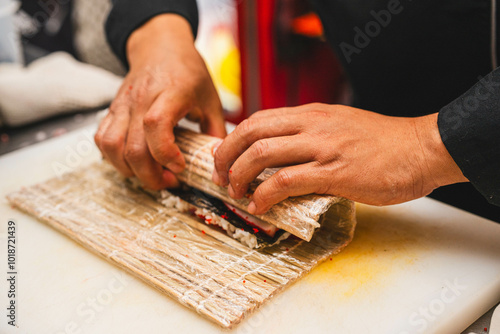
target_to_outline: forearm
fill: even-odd
[[[108,17],[106,24],[106,36],[113,50],[123,63],[127,65],[126,49],[126,45],[129,38],[136,30],[156,16],[167,13],[175,14],[184,18],[189,22],[190,28],[193,36],[195,36],[198,28],[198,14],[196,0],[147,0],[143,1],[129,0],[114,0],[112,9]]]
[[[132,33],[128,39],[126,45],[126,54],[128,62],[130,66],[143,66],[145,62],[154,63],[155,57],[161,57],[166,53],[186,54],[194,51],[194,37],[189,22],[183,17],[176,14],[161,14],[151,19]]]

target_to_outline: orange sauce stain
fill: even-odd
[[[383,209],[358,206],[356,231],[352,242],[340,253],[330,258],[312,271],[305,279],[306,284],[323,285],[325,290],[339,298],[350,298],[356,296],[363,297],[365,291],[381,290],[389,284],[393,284],[394,272],[407,269],[418,260],[420,247],[425,247],[419,240],[418,225],[404,223],[399,224],[397,217],[385,217],[379,214],[372,215],[373,210],[381,211]]]

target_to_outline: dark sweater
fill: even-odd
[[[490,0],[422,0],[418,1],[402,0],[311,0],[322,20],[328,40],[335,50],[350,80],[354,95],[354,106],[387,115],[411,117],[439,112],[438,126],[444,143],[453,158],[471,183],[452,185],[438,189],[430,196],[477,214],[500,222],[500,168],[500,69],[488,74],[492,69],[490,42],[491,31],[490,16]],[[196,34],[198,21],[196,0],[149,0],[145,1],[115,0],[106,26],[109,42],[122,61],[126,64],[125,43],[131,32],[152,17],[161,13],[176,13],[186,18]]]

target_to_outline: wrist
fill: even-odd
[[[444,144],[440,135],[437,120],[439,114],[435,113],[427,116],[419,117],[415,119],[415,129],[422,153],[424,162],[423,165],[426,170],[423,175],[427,174],[425,179],[432,183],[432,188],[437,188],[441,186],[462,182],[468,182],[468,180],[464,175],[449,153]]]
[[[135,64],[141,63],[145,61],[149,61],[157,55],[159,56],[174,52],[184,52],[188,50],[194,49],[194,37],[188,21],[183,17],[177,14],[162,14],[154,17],[138,28],[130,35],[127,41],[126,48],[127,60],[132,68]]]

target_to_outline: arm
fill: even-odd
[[[184,18],[189,22],[193,36],[196,36],[198,25],[198,13],[196,0],[148,0],[144,1],[130,0],[113,0],[113,6],[106,23],[106,35],[109,43],[115,53],[124,64],[128,65],[126,50],[126,44],[128,39],[133,32],[149,20],[158,15],[168,13],[176,14]]]
[[[453,183],[470,181],[491,204],[500,205],[500,68],[481,80],[463,95],[436,114],[415,118],[396,118],[373,114],[365,111],[339,106],[313,105],[258,113],[229,136],[218,149],[215,156],[217,171],[214,175],[214,180],[224,185],[229,184],[229,191],[238,199],[250,181],[265,167],[293,165],[284,169],[255,192],[253,206],[248,210],[260,213],[284,198],[312,192],[334,194],[370,204],[392,204],[424,196],[438,187]],[[256,168],[249,168],[250,172],[242,171],[242,166],[255,164]],[[309,135],[309,139],[298,139],[297,133]],[[311,118],[301,117],[306,111]],[[290,128],[284,129],[282,124],[289,124]],[[258,131],[259,126],[267,129]]]
[[[253,214],[262,214],[275,204],[290,196],[297,196],[310,193],[329,194],[340,196],[368,204],[383,205],[400,203],[427,195],[437,187],[453,183],[467,181],[443,144],[439,133],[436,114],[415,118],[389,117],[359,109],[335,105],[313,104],[298,107],[263,111],[257,113],[242,123],[224,140],[215,152],[215,163],[216,171],[213,176],[214,182],[229,186],[229,194],[235,198],[241,198],[247,189],[249,184],[265,167],[285,167],[257,188],[247,211]]]
[[[108,34],[112,39],[114,28],[117,33],[116,41],[112,40],[112,45],[119,51],[122,36],[126,39],[125,53],[130,69],[120,89],[110,107],[109,113],[101,123],[95,137],[96,143],[105,159],[109,161],[126,177],[137,176],[147,188],[156,189],[176,186],[178,182],[174,174],[183,171],[185,162],[174,140],[173,127],[185,116],[200,123],[201,131],[221,138],[226,135],[221,104],[215,88],[203,60],[194,46],[193,26],[183,16],[173,13],[156,15],[134,30],[130,35],[122,34],[118,24],[113,27],[113,20],[119,20],[118,13],[125,10],[125,4],[130,5],[121,20],[129,28],[134,27],[134,18],[145,8],[151,9],[154,4],[185,3],[178,1],[164,1],[136,2],[123,0],[117,1],[108,21]]]

